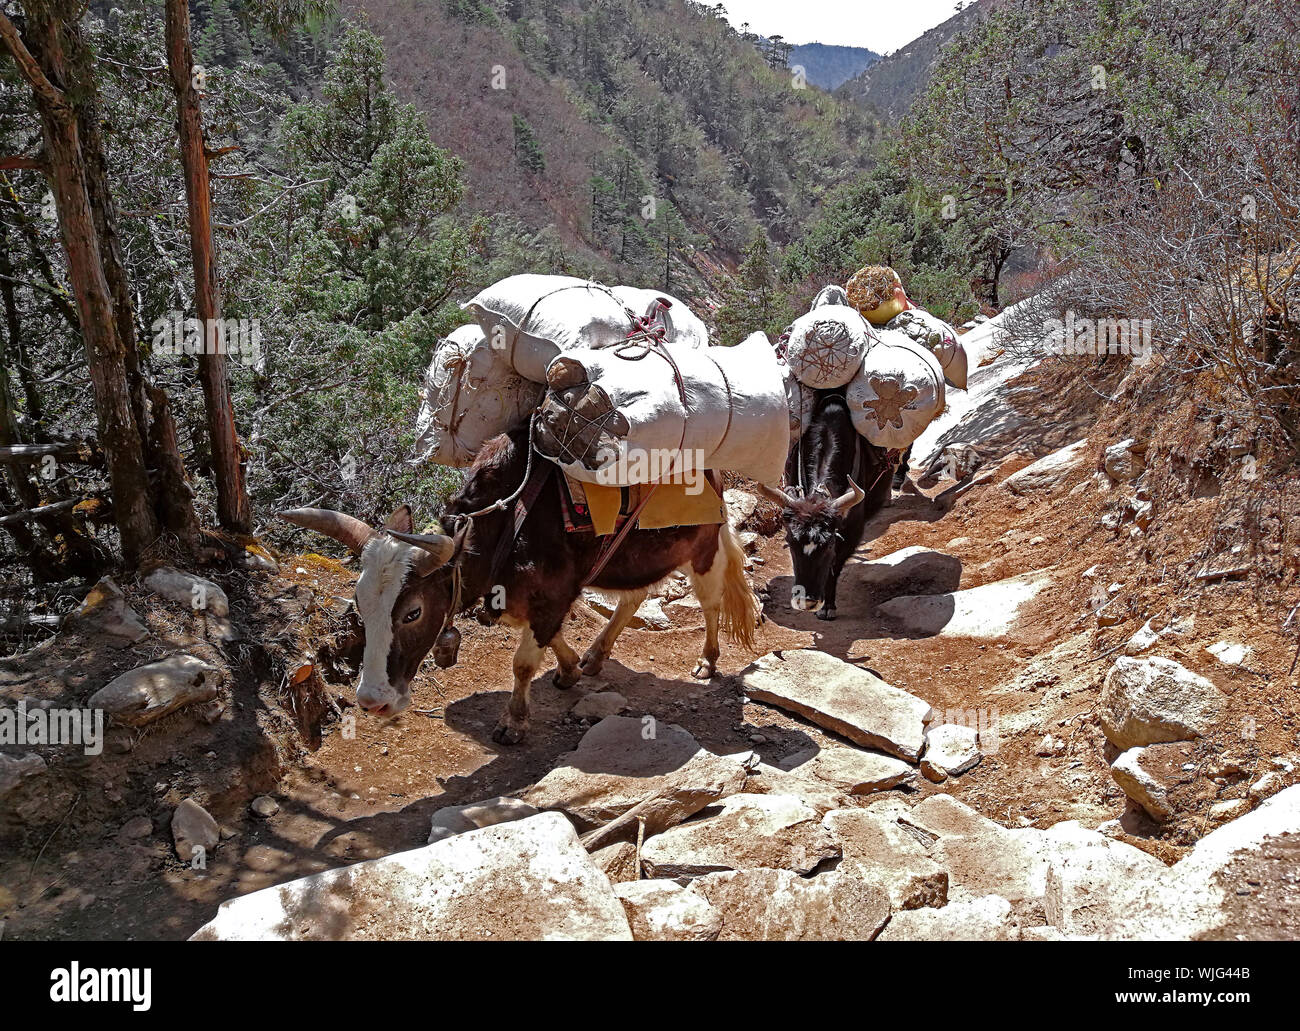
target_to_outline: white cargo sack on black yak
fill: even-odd
[[[548,372],[549,388],[536,420],[534,444],[540,452],[578,480],[611,485],[678,481],[704,469],[732,470],[764,483],[779,483],[790,441],[789,415],[782,369],[766,336],[757,332],[736,347],[692,349],[630,341],[619,347],[570,351],[554,359]]]
[[[790,437],[792,443],[797,441],[809,427],[816,401],[816,393],[813,389],[802,385],[787,364],[783,370],[790,426]]]
[[[561,352],[575,348],[599,348],[625,340],[635,323],[625,304],[605,285],[567,276],[524,274],[508,277],[481,291],[463,306],[484,330],[490,344],[504,354],[508,365],[525,378],[544,384],[547,366]]]
[[[481,326],[473,324],[458,328],[438,344],[425,376],[416,426],[418,436],[416,444],[417,461],[457,467],[470,465],[484,442],[521,422],[539,403],[545,388],[518,375],[507,363],[502,352],[493,350]]]
[[[924,347],[897,331],[876,329],[878,339],[845,392],[855,429],[872,444],[889,449],[902,449],[910,445],[945,407],[945,391],[942,371],[936,358]]]
[[[939,362],[948,383],[960,389],[966,389],[968,370],[967,356],[955,330],[952,326],[925,310],[915,307],[902,312],[887,324],[886,328],[903,332],[914,341],[928,348]]]
[[[668,302],[669,307],[659,309],[653,320],[662,323],[665,328],[664,342],[682,347],[702,348],[709,346],[709,335],[705,323],[681,300],[665,292],[625,286],[613,286],[610,291],[633,313],[643,317],[650,316],[656,301],[662,300]]]
[[[806,386],[815,389],[831,389],[844,386],[853,378],[873,341],[872,333],[863,317],[854,309],[844,305],[824,304],[799,317],[790,327],[786,352],[786,359],[798,380]]]

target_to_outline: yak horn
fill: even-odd
[[[388,533],[391,537],[423,550],[424,554],[417,564],[416,571],[421,575],[425,575],[446,564],[451,558],[455,549],[455,541],[450,537],[439,534],[410,534],[389,530]]]
[[[334,538],[345,545],[354,554],[359,554],[374,532],[366,523],[356,518],[337,511],[317,508],[300,508],[279,513],[279,518]]]
[[[782,490],[778,488],[771,487],[765,484],[759,483],[758,488],[759,492],[770,501],[785,508],[793,507],[796,503],[794,498]]]
[[[833,504],[838,514],[842,516],[862,501],[865,497],[865,493],[850,477],[848,480],[850,489],[834,501]]]

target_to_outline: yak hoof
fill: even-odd
[[[492,732],[492,738],[495,743],[506,745],[515,745],[523,741],[527,733],[528,725],[527,720],[517,723],[513,722],[507,717],[503,717]]]
[[[692,676],[696,679],[703,680],[707,680],[712,678],[716,671],[714,663],[704,658],[700,658],[697,662],[692,672]]]
[[[831,621],[836,618],[836,609],[824,607],[817,611],[816,616],[819,620]]]
[[[604,655],[597,653],[588,652],[582,659],[579,667],[581,675],[594,677],[599,675],[602,670],[605,659]]]
[[[553,683],[556,688],[561,689],[570,689],[578,683],[584,673],[579,667],[575,666],[567,671],[561,668],[557,667],[553,676]]]

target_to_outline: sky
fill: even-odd
[[[723,0],[730,21],[736,28],[748,21],[751,31],[765,36],[780,35],[793,44],[815,42],[866,47],[881,53],[891,53],[955,14],[956,0]]]

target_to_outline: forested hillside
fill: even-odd
[[[906,113],[913,100],[924,90],[943,53],[943,48],[956,36],[974,26],[980,17],[996,4],[996,0],[973,0],[943,23],[929,30],[915,40],[868,66],[849,80],[838,86],[837,95],[871,108],[887,119],[898,119]]]
[[[680,0],[477,3],[444,1],[414,6],[398,0],[349,0],[344,11],[363,21],[384,41],[392,83],[427,119],[433,138],[464,160],[467,208],[515,216],[533,228],[549,227],[566,249],[615,266],[626,280],[672,286],[740,253],[760,229],[779,242],[794,236],[826,190],[869,166],[875,135],[873,120],[854,106],[835,101],[817,89],[796,89],[788,72],[770,68],[756,49],[706,6]],[[691,246],[711,253],[695,260]],[[653,202],[654,218],[642,213]]]

